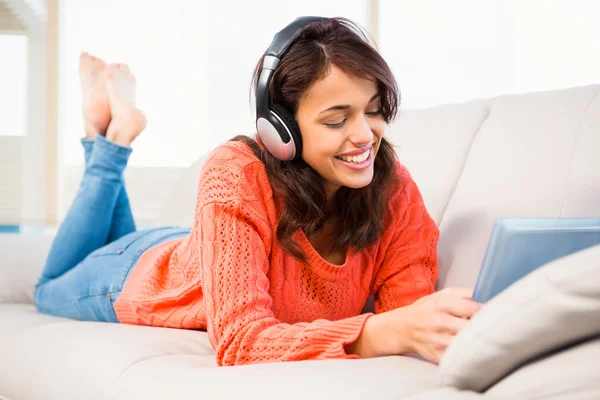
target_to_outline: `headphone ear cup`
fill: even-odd
[[[271,104],[270,108],[272,112],[276,113],[285,124],[289,131],[294,141],[296,149],[296,158],[300,158],[302,153],[302,138],[300,130],[297,122],[294,117],[286,108],[279,104]]]

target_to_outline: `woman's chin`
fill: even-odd
[[[361,175],[364,176],[358,176],[348,177],[342,180],[342,185],[352,189],[360,189],[365,187],[369,185],[372,181],[373,177],[373,173],[368,173],[368,171],[364,171]]]

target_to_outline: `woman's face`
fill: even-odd
[[[322,176],[327,194],[329,200],[342,185],[351,188],[361,188],[368,185],[373,178],[375,157],[379,148],[386,124],[380,110],[380,99],[376,82],[348,75],[336,66],[332,66],[327,76],[313,84],[299,102],[296,118],[300,128],[303,142],[302,159]]]

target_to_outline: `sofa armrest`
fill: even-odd
[[[34,287],[41,272],[54,237],[54,233],[48,232],[49,233],[31,234],[0,234],[0,304],[5,303],[33,303]]]

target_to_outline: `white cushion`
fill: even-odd
[[[541,267],[510,286],[483,306],[451,343],[440,363],[440,373],[443,384],[465,390],[483,391],[521,365],[542,354],[600,333],[600,245],[557,260]]]
[[[556,352],[527,364],[501,380],[486,392],[486,396],[500,396],[504,399],[529,399],[560,400],[564,399],[575,400],[595,400],[600,399],[600,369],[598,365],[600,358],[600,337]]]
[[[45,264],[47,255],[51,246],[55,234],[49,232],[45,234],[26,235],[8,234],[0,234],[0,304],[5,303],[24,303],[33,304],[33,294],[35,285],[40,274]]]
[[[600,158],[598,154],[600,147],[600,90],[597,90],[595,95],[589,103],[584,114],[576,136],[573,143],[571,162],[569,166],[569,174],[565,189],[564,200],[561,211],[563,216],[579,217],[600,216]]]
[[[428,211],[436,223],[439,224],[459,178],[473,140],[489,113],[490,100],[479,100],[461,104],[449,104],[421,110],[407,110],[400,113],[397,119],[386,131],[386,136],[396,148],[399,160],[406,166],[419,187]]]
[[[172,187],[169,194],[164,203],[158,218],[154,221],[152,225],[157,226],[170,226],[191,227],[194,219],[197,196],[197,188],[201,170],[207,155],[208,154],[204,154],[197,159],[191,166],[185,169],[181,176]]]

